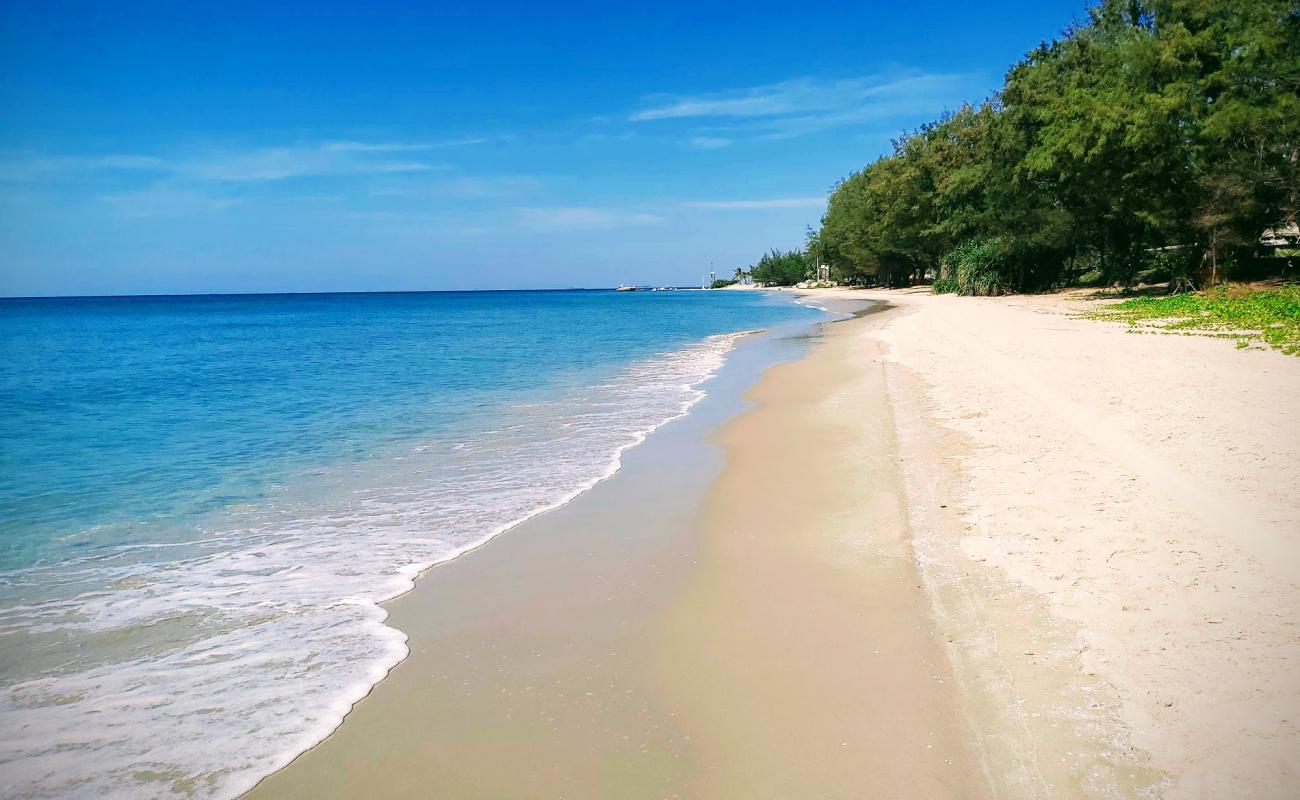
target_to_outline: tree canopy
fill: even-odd
[[[805,280],[811,268],[811,262],[806,252],[797,250],[785,251],[773,249],[752,266],[749,271],[753,280],[758,283],[773,286],[787,286]]]
[[[1106,281],[1131,282],[1141,270],[1159,266],[1176,282],[1216,282],[1251,261],[1262,231],[1294,225],[1300,193],[1300,5],[1282,0],[1104,0],[1090,9],[1087,21],[1033,50],[1008,71],[1001,91],[980,105],[968,105],[894,141],[891,152],[842,180],[832,191],[820,228],[810,232],[806,253],[769,253],[754,269],[755,280],[786,284],[798,269],[777,266],[803,259],[803,272],[818,260],[829,264],[839,280],[894,285],[929,275],[941,279],[940,287],[966,292],[1023,291],[1068,283],[1087,270]]]

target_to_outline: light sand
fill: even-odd
[[[709,798],[987,797],[988,787],[916,567],[898,471],[894,431],[878,346],[862,336],[886,322],[880,315],[833,325],[808,358],[772,369],[749,395],[758,408],[727,425],[718,437],[728,454],[727,467],[711,489],[701,521],[706,550],[685,591],[678,598],[655,652],[664,669],[663,692],[695,740],[705,771],[691,795]]]
[[[1084,303],[1059,296],[995,299],[939,297],[918,291],[872,293],[900,309],[885,327],[861,331],[864,359],[882,342],[888,349],[887,378],[899,431],[915,543],[969,703],[1003,796],[1132,796],[1147,791],[1171,798],[1300,796],[1300,365],[1300,360],[1207,338],[1129,334],[1123,326],[1076,318]]]

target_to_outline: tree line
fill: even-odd
[[[1244,276],[1269,264],[1261,233],[1294,231],[1300,188],[1300,4],[1275,0],[1103,0],[1058,39],[1039,46],[1008,71],[1002,89],[982,104],[965,106],[893,141],[893,151],[836,184],[819,228],[810,231],[804,251],[771,251],[750,269],[755,281],[783,285],[805,279],[816,262],[829,264],[838,281],[895,286],[934,277],[937,290],[986,295],[1033,290],[1087,281],[1128,284],[1146,273],[1181,289]]]

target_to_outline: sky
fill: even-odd
[[[821,216],[834,183],[890,150],[890,139],[965,103],[990,97],[1012,63],[1083,15],[1083,0],[991,4],[930,0],[901,3],[522,3],[22,2],[0,0],[0,296],[608,287],[619,284],[694,285],[711,269],[727,276],[773,247],[796,248]]]

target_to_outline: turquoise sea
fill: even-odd
[[[580,493],[618,469],[620,453],[698,401],[741,334],[754,329],[809,324],[827,315],[768,293],[556,291],[0,300],[0,795],[38,797],[234,796],[328,734],[351,706],[406,653],[405,636],[385,624],[381,602],[408,589],[416,574]]]

